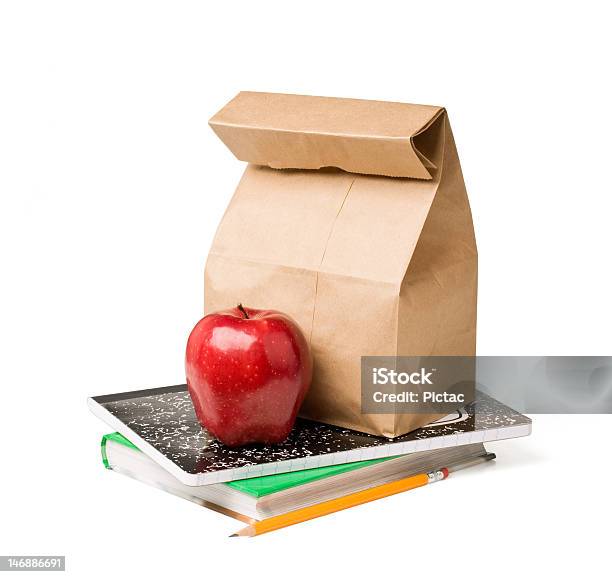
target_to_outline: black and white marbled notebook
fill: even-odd
[[[253,446],[238,448],[229,448],[216,441],[197,421],[186,385],[174,386],[93,397],[87,400],[92,412],[127,438],[146,454],[186,485],[196,486],[305,469],[411,453],[415,452],[524,436],[531,432],[531,420],[483,393],[478,392],[476,400],[463,410],[448,416],[435,423],[394,439],[380,437],[306,420],[298,419],[290,436],[284,443],[271,446]]]

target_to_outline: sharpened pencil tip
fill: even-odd
[[[238,534],[236,533],[232,534],[228,537],[238,537]]]

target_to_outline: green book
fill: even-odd
[[[223,484],[236,490],[256,498],[260,498],[271,494],[332,476],[366,467],[389,460],[396,457],[389,457],[365,461],[355,462],[297,471],[227,482]],[[108,441],[115,442],[140,452],[138,448],[120,433],[115,432],[104,435],[101,442],[101,448],[103,464],[107,468],[111,468],[108,461],[106,448]]]
[[[105,467],[204,506],[247,521],[264,519],[420,473],[435,470],[469,458],[487,454],[482,443],[412,453],[405,455],[328,466],[259,477],[199,486],[185,485],[119,433],[115,432],[103,436],[101,443],[102,460]]]

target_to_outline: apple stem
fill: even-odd
[[[247,312],[241,303],[236,307],[243,313],[245,319],[249,319],[248,313]]]

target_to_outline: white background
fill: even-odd
[[[504,8],[488,2],[215,2],[32,2],[23,0],[0,3],[0,413],[0,554],[65,554],[70,575],[306,574],[385,575],[522,573],[603,570],[608,545],[606,515],[610,515],[609,482],[609,416],[536,416],[533,437],[494,445],[499,460],[485,470],[464,472],[442,483],[253,540],[226,539],[240,524],[102,469],[97,445],[107,427],[87,412],[87,395],[183,382],[183,344],[202,311],[204,263],[213,233],[243,169],[208,128],[206,120],[241,89],[385,99],[444,105],[449,111],[472,204],[480,255],[479,354],[610,355],[611,231],[610,143],[609,22],[603,3],[511,2]]]

